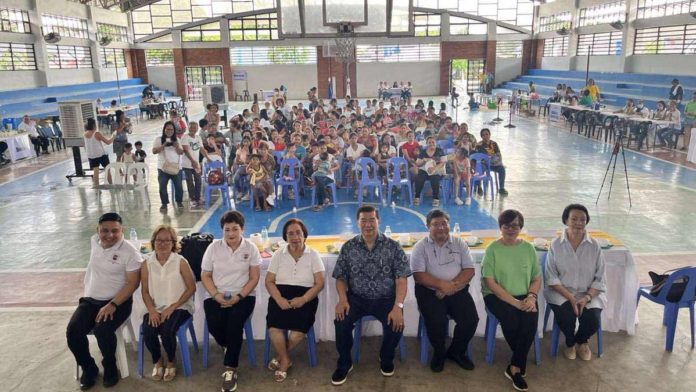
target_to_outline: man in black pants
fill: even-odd
[[[7,143],[4,141],[0,141],[0,165],[2,165],[12,162],[9,160],[5,159],[4,154],[6,150],[7,152],[8,147]]]
[[[115,332],[130,316],[132,305],[132,294],[139,285],[141,258],[139,250],[123,239],[122,219],[119,214],[111,212],[103,215],[99,218],[97,233],[91,239],[91,255],[85,276],[85,291],[67,327],[67,343],[82,371],[80,386],[83,391],[95,385],[98,374],[98,367],[90,354],[87,334],[93,331],[103,357],[102,364],[104,368],[103,386],[108,388],[117,384],[119,380],[116,358],[117,338]]]
[[[449,358],[466,370],[473,370],[474,365],[466,353],[468,345],[475,332],[479,320],[474,302],[468,290],[470,282],[474,275],[474,265],[467,244],[459,237],[450,236],[448,213],[438,209],[429,212],[426,219],[429,235],[416,244],[411,255],[411,266],[416,284],[415,293],[419,309],[424,321],[427,334],[434,351],[431,366],[432,372],[441,372],[444,368],[445,359]],[[456,323],[450,348],[445,352],[445,343],[450,317]]]
[[[332,275],[336,280],[336,288],[339,300],[336,309],[335,329],[336,337],[336,346],[339,356],[336,369],[332,376],[332,385],[343,385],[353,367],[351,355],[354,324],[364,316],[371,315],[381,322],[384,334],[380,351],[380,369],[383,376],[390,377],[394,374],[394,359],[396,347],[401,339],[404,326],[403,304],[407,291],[407,277],[411,275],[408,260],[399,243],[379,232],[379,214],[375,207],[363,204],[358,210],[356,216],[361,234],[349,240],[342,247]]]

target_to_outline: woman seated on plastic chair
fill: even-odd
[[[206,250],[201,263],[201,281],[208,294],[204,302],[204,310],[209,331],[219,345],[225,348],[224,361],[225,369],[223,373],[221,391],[235,391],[237,386],[239,355],[241,350],[244,325],[253,312],[255,305],[255,290],[260,278],[260,255],[257,247],[243,236],[245,218],[239,211],[228,211],[220,218],[220,225],[223,232],[223,238],[214,240]]]
[[[268,368],[274,372],[275,381],[282,382],[286,379],[288,370],[292,365],[289,354],[304,338],[309,330],[313,326],[318,305],[318,295],[324,287],[324,275],[325,267],[319,254],[304,244],[308,234],[307,228],[302,221],[294,218],[287,221],[283,228],[282,237],[288,244],[276,251],[270,263],[265,280],[266,288],[271,297],[268,303],[267,324],[271,341],[278,355],[270,360]],[[289,332],[286,340],[285,331]]]
[[[502,155],[499,147],[497,143],[491,139],[491,132],[487,127],[480,130],[481,141],[476,145],[476,151],[480,153],[484,153],[491,157],[491,165],[490,170],[498,174],[498,183],[499,187],[498,191],[500,195],[506,196],[508,193],[505,187],[506,169],[502,162]],[[482,195],[482,191],[478,193]]]
[[[148,312],[143,319],[143,333],[145,345],[151,353],[154,366],[152,373],[152,379],[157,380],[171,381],[176,375],[176,363],[175,359],[177,332],[179,328],[193,313],[193,295],[196,290],[195,280],[191,269],[186,259],[176,253],[179,249],[176,230],[170,226],[166,225],[160,225],[153,232],[150,243],[154,251],[142,266],[141,271],[142,297]],[[160,337],[167,357],[166,368],[161,353]]]
[[[255,211],[272,211],[272,202],[273,185],[271,176],[274,174],[271,172],[267,172],[266,168],[261,163],[259,154],[252,154],[250,157],[250,162],[246,169],[250,185],[253,191],[254,198],[253,202],[255,206]]]
[[[596,240],[590,237],[585,228],[590,220],[587,208],[579,204],[572,204],[563,209],[562,220],[566,227],[562,234],[551,242],[546,260],[545,275],[546,286],[544,295],[554,314],[555,319],[566,340],[565,357],[573,360],[577,356],[586,361],[591,359],[591,351],[587,342],[590,337],[596,333],[600,325],[601,310],[606,302],[605,294],[606,288],[605,263],[600,246]],[[579,319],[579,327],[576,332],[576,323]]]
[[[482,279],[482,292],[487,309],[494,315],[499,322],[504,336],[513,353],[510,362],[505,371],[505,376],[512,381],[514,388],[520,392],[528,389],[525,379],[526,373],[527,356],[537,332],[538,316],[537,298],[541,285],[541,271],[534,247],[531,243],[518,238],[525,221],[521,213],[515,210],[504,210],[498,218],[498,224],[503,236],[489,245],[485,252],[481,267]]]
[[[439,194],[440,182],[445,174],[445,154],[436,144],[435,137],[431,136],[426,139],[427,147],[421,150],[418,158],[415,162],[419,169],[415,182],[415,192],[414,205],[420,205],[420,196],[426,181],[430,181],[432,190],[433,198],[432,207],[439,207]]]

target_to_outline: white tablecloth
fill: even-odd
[[[4,137],[0,137],[0,140],[6,142],[8,146],[8,153],[12,162],[14,162],[20,159],[31,157],[33,156],[34,152],[32,144],[27,133],[21,133],[12,136]]]
[[[633,259],[628,249],[621,247],[615,247],[605,251],[607,283],[607,306],[602,313],[602,331],[615,332],[623,330],[631,335],[635,333],[636,313],[636,295],[639,285]],[[319,340],[336,340],[333,322],[338,297],[335,288],[335,279],[330,277],[336,263],[337,255],[323,255],[327,275],[325,287],[319,296],[319,306],[314,327],[316,336]],[[264,283],[269,260],[265,260],[262,266],[261,278],[256,290],[256,304],[252,319],[252,323],[255,339],[264,339],[269,295],[265,288]],[[476,273],[469,289],[476,305],[480,321],[476,333],[480,336],[484,335],[486,314],[481,292],[480,265],[485,250],[477,249],[471,251],[475,264]],[[408,279],[408,293],[404,304],[406,336],[416,336],[419,316],[416,300],[414,294],[414,281],[412,277]],[[198,340],[202,340],[204,314],[202,301],[205,291],[201,283],[198,283],[195,304],[194,323]],[[137,331],[146,312],[139,288],[134,295],[134,305],[131,319]],[[381,326],[378,322],[369,322],[364,327],[364,335],[382,335]],[[539,295],[539,332],[543,334],[543,310],[545,306],[543,295]],[[553,313],[551,313],[548,328],[552,327]],[[544,252],[538,252],[540,258]]]
[[[696,128],[691,128],[689,131],[691,136],[690,141],[688,148],[687,162],[688,161],[694,163],[696,163]]]

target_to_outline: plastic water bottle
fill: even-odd
[[[458,237],[460,234],[460,228],[459,223],[455,223],[454,227],[453,228],[453,236],[454,236]]]
[[[130,241],[135,242],[139,241],[138,240],[137,232],[135,228],[131,228],[129,233],[129,237]]]
[[[390,237],[391,237],[392,231],[390,226],[388,224],[385,228],[384,233],[385,236]]]
[[[293,214],[297,214],[297,207],[295,206],[294,205],[292,210]]]
[[[267,229],[265,226],[262,228],[261,235],[264,248],[268,246],[269,238],[269,234]]]

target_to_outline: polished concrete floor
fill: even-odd
[[[202,229],[217,232],[216,221],[223,209],[158,212],[159,204],[156,180],[152,175],[148,192],[151,208],[134,194],[123,200],[107,191],[93,191],[89,178],[66,181],[65,175],[74,171],[71,153],[63,151],[0,168],[0,342],[5,352],[0,358],[0,391],[69,391],[78,389],[72,377],[75,363],[64,345],[64,328],[81,290],[82,275],[89,255],[88,239],[94,232],[96,219],[102,213],[117,209],[123,214],[126,228],[135,227],[141,238],[149,238],[150,230],[160,223],[171,223],[183,233]],[[506,207],[523,211],[528,229],[560,229],[560,214],[566,203],[579,202],[589,206],[592,218],[591,227],[605,231],[618,238],[633,252],[641,281],[648,281],[647,270],[662,271],[682,265],[694,265],[696,246],[696,170],[684,165],[681,153],[661,149],[647,154],[625,150],[632,203],[630,207],[622,160],[617,166],[611,196],[607,201],[608,179],[599,201],[595,203],[611,154],[611,147],[568,132],[567,128],[535,119],[512,118],[518,128],[508,129],[500,125],[490,126],[493,137],[500,145],[508,172],[509,196],[492,201],[476,198],[470,207],[444,206],[465,231],[495,227],[495,216]],[[689,343],[688,312],[682,311],[673,354],[664,352],[664,328],[660,328],[662,309],[646,302],[639,306],[640,323],[635,335],[605,333],[604,357],[589,363],[548,358],[548,338],[542,339],[544,356],[541,368],[531,367],[528,379],[532,390],[607,391],[630,389],[638,391],[687,391],[696,386],[696,364]],[[484,343],[478,339],[474,346],[475,372],[457,371],[451,363],[442,375],[433,375],[416,361],[417,342],[408,338],[408,360],[397,368],[397,376],[388,380],[378,374],[375,344],[366,344],[363,360],[342,390],[421,390],[430,386],[448,391],[513,390],[502,374],[508,349],[502,340],[497,344],[495,365],[483,364]],[[240,390],[331,390],[328,382],[336,355],[331,342],[320,343],[320,367],[310,372],[301,350],[289,379],[278,386],[267,371],[242,368]],[[317,213],[300,208],[297,215],[309,223],[311,233],[326,234],[357,231],[353,222],[354,204],[346,204]],[[397,202],[397,209],[382,205],[383,226],[390,225],[393,231],[423,231],[421,217],[431,208],[427,204],[416,208]],[[180,378],[171,386],[175,391],[217,390],[219,368],[202,371],[195,354],[194,378]],[[248,218],[247,234],[267,225],[275,234],[292,206],[285,201],[273,213],[250,213],[246,205],[237,206]],[[161,129],[162,121],[140,121],[130,141],[142,140],[147,152]],[[468,122],[472,131],[477,133],[496,114],[459,112],[459,120]],[[169,385],[128,378],[116,390],[164,390]],[[190,108],[193,118],[201,117],[200,106]],[[131,374],[135,374],[135,354],[130,351]],[[151,156],[147,161],[154,168],[156,160]],[[220,363],[218,353],[211,363]],[[346,194],[343,202],[352,203]]]

